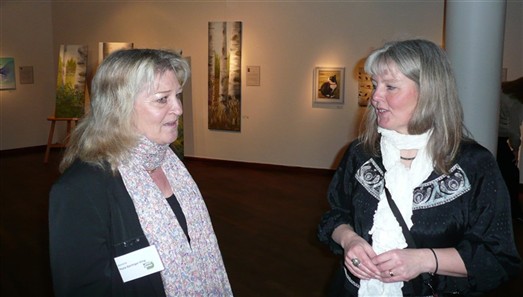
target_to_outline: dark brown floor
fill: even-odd
[[[325,194],[331,175],[331,171],[295,169],[267,166],[231,166],[231,163],[189,159],[185,163],[200,187],[209,209],[235,296],[322,296],[336,260],[316,239],[315,232],[319,217],[327,208]],[[43,164],[43,150],[26,150],[21,153],[3,152],[0,156],[0,188],[1,296],[6,297],[30,296],[41,297],[53,297],[48,259],[47,217],[48,192],[53,182],[58,176],[57,166],[60,151],[53,151],[49,164]],[[523,296],[523,274],[487,296]],[[519,249],[523,255],[523,224],[514,226]]]

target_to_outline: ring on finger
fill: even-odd
[[[351,261],[354,266],[357,267],[361,264],[360,260],[357,258],[352,258]]]

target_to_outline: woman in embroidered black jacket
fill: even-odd
[[[336,172],[329,188],[328,197],[331,208],[322,218],[318,233],[319,239],[330,246],[333,252],[343,255],[343,265],[329,293],[333,296],[426,296],[435,293],[458,293],[464,295],[475,295],[494,289],[520,270],[520,259],[515,246],[510,216],[510,205],[506,188],[494,158],[488,150],[463,135],[462,111],[458,99],[455,81],[447,58],[443,50],[433,43],[425,40],[408,40],[388,44],[372,53],[366,61],[365,69],[372,77],[374,89],[366,117],[365,127],[360,137],[349,146]],[[409,231],[404,232],[386,197],[385,188],[389,190]],[[415,247],[408,245],[408,232],[413,236]]]

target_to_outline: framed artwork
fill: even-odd
[[[184,129],[183,118],[183,114],[178,117],[178,134],[176,140],[172,143],[170,145],[171,148],[180,160],[184,160]],[[180,96],[180,100],[182,103],[182,107],[183,105],[183,93],[181,93]]]
[[[134,45],[134,43],[128,42],[99,42],[99,46],[98,61],[99,64],[110,54],[118,50],[125,49],[133,49]]]
[[[246,85],[249,86],[260,86],[260,66],[247,66],[246,81]]]
[[[371,76],[366,73],[363,66],[359,67],[358,68],[358,104],[363,107],[368,105],[369,100],[372,94],[373,88],[371,77]]]
[[[34,79],[33,66],[22,66],[20,67],[19,68],[19,78],[20,84],[34,84]]]
[[[3,57],[1,58],[0,59],[0,90],[12,90],[16,89],[15,69],[15,65],[14,58],[10,57]]]
[[[328,104],[344,104],[345,73],[345,67],[317,67],[314,69],[313,90],[313,103]]]
[[[58,65],[55,113],[55,117],[64,118],[78,118],[82,117],[85,111],[86,76],[87,68],[88,49],[87,45],[61,45],[59,54]]]
[[[242,42],[242,22],[208,22],[208,129],[215,130],[235,131],[237,132],[241,131],[241,64]]]

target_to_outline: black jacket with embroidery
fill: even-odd
[[[495,159],[489,151],[475,142],[463,142],[455,163],[448,175],[439,175],[434,172],[422,184],[415,188],[413,195],[413,209],[411,233],[418,248],[456,248],[466,266],[468,276],[463,278],[436,275],[434,281],[438,292],[460,292],[465,295],[471,295],[492,290],[519,272],[521,263],[515,244],[512,226],[509,196]],[[361,143],[357,140],[350,145],[340,163],[329,187],[328,198],[331,209],[322,216],[318,231],[319,240],[328,245],[335,254],[342,254],[343,250],[331,237],[333,230],[341,224],[350,224],[355,232],[370,243],[373,243],[369,231],[373,224],[373,218],[384,183],[384,168],[381,157],[373,157],[365,152]],[[411,284],[403,287],[404,295],[419,295],[430,294],[427,286],[423,287],[423,292],[414,292]],[[358,284],[358,278],[351,276]]]

